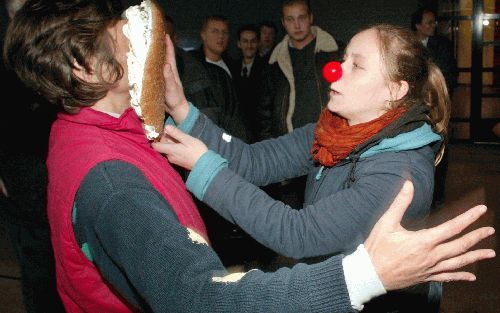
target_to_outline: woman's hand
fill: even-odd
[[[208,149],[204,143],[193,137],[184,133],[180,130],[171,125],[167,125],[164,130],[164,134],[159,142],[152,144],[153,148],[157,151],[166,155],[166,156],[170,162],[186,169],[191,170],[199,159]]]
[[[475,275],[469,272],[460,270],[463,266],[485,259],[495,257],[495,252],[490,249],[484,249],[470,250],[475,244],[494,233],[494,229],[490,227],[484,227],[473,230],[457,238],[452,240],[486,212],[486,207],[482,205],[470,209],[464,213],[444,223],[432,228],[415,231],[409,231],[403,228],[400,224],[402,218],[413,197],[413,185],[407,181],[389,209],[378,221],[365,242],[365,247],[371,259],[376,271],[386,290],[393,290],[424,282],[433,281],[445,282],[462,280],[471,281],[475,280]]]
[[[187,115],[189,110],[189,106],[185,96],[180,78],[178,72],[176,64],[175,51],[173,43],[171,40],[169,35],[166,35],[166,58],[164,67],[165,89],[166,112],[172,117],[177,124],[181,123]]]

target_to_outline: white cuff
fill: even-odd
[[[363,308],[365,303],[376,297],[387,293],[377,274],[369,256],[363,244],[362,244],[357,247],[356,251],[351,254],[344,257],[342,261],[343,269],[351,304],[354,310],[361,311]]]

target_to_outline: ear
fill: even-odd
[[[285,27],[285,22],[283,16],[281,19],[282,26]]]
[[[389,86],[390,92],[390,97],[391,97],[390,101],[397,101],[403,98],[408,93],[409,89],[409,85],[407,81],[402,80],[398,82],[390,82]]]
[[[241,49],[241,45],[240,40],[237,40],[237,47]]]
[[[72,69],[73,74],[83,81],[91,83],[95,83],[98,82],[98,79],[94,73],[89,72],[75,60],[73,60],[73,71]]]
[[[314,23],[314,17],[312,12],[308,13],[310,14],[310,22],[312,26]]]

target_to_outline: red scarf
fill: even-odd
[[[402,115],[407,109],[402,106],[389,111],[378,118],[368,122],[355,125],[349,126],[347,120],[331,112],[327,109],[324,109],[321,114],[315,130],[315,138],[311,152],[314,160],[324,166],[331,167],[347,157],[355,147],[371,138]]]

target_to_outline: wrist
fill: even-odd
[[[386,290],[376,272],[369,255],[362,243],[353,253],[345,257],[342,262],[346,283],[350,298],[352,307],[357,311],[361,311],[366,303],[371,299],[386,293]]]
[[[168,112],[176,124],[181,124],[187,116],[189,112],[189,105],[188,101],[184,98],[181,102],[180,104],[176,105],[173,109]]]

